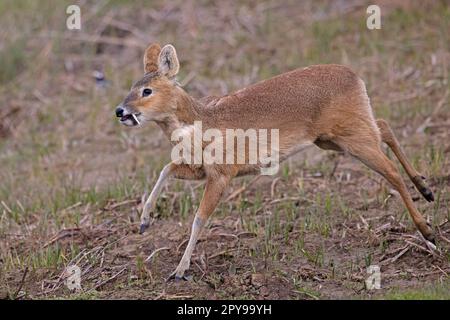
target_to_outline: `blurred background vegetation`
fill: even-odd
[[[142,193],[151,188],[159,171],[169,158],[170,146],[154,124],[138,130],[121,127],[114,117],[114,108],[123,98],[132,84],[142,76],[142,54],[151,42],[172,43],[177,49],[181,66],[179,81],[195,97],[224,94],[283,72],[313,64],[336,63],[348,65],[356,71],[366,83],[376,116],[390,121],[414,165],[429,178],[437,195],[435,204],[418,203],[420,209],[435,224],[448,229],[449,203],[449,143],[450,9],[449,1],[375,1],[381,8],[382,30],[368,30],[366,26],[366,7],[374,1],[194,1],[190,0],[150,1],[103,0],[98,1],[2,0],[0,4],[0,167],[0,255],[2,291],[9,297],[18,285],[25,269],[31,267],[23,296],[46,292],[39,287],[60,273],[62,268],[84,248],[92,245],[71,235],[68,242],[45,244],[62,230],[100,225],[109,219],[122,231],[133,235]],[[261,208],[273,198],[296,196],[318,200],[295,210],[294,229],[305,222],[301,212],[333,212],[336,216],[362,206],[365,215],[391,212],[383,204],[390,191],[383,181],[380,194],[380,178],[372,174],[354,174],[353,188],[342,180],[332,181],[323,177],[335,173],[336,156],[313,151],[284,165],[281,175],[285,187],[271,192],[270,183],[258,191],[250,189],[247,197],[255,196]],[[288,232],[282,228],[290,211],[284,207],[278,208],[281,215],[274,235],[263,232],[268,220],[245,217],[247,199],[240,196],[219,209],[218,222],[230,213],[239,214],[244,230],[254,232],[259,239],[271,244],[234,259],[249,258],[243,268],[255,267],[252,261],[265,260],[279,244],[275,234]],[[187,235],[189,222],[202,191],[195,185],[178,182],[165,190],[167,194],[182,192],[194,188],[191,195],[178,197],[174,203],[161,202],[160,224],[173,226],[181,219],[180,237]],[[277,296],[283,298],[321,296],[326,297],[355,296],[354,288],[328,294],[312,284],[316,293],[298,289],[299,278],[287,282],[298,292]],[[330,271],[338,260],[351,269],[343,254],[330,260],[322,243],[314,248],[314,254],[300,254],[298,264],[320,258]],[[342,227],[342,221],[324,218],[318,215],[316,238],[337,236],[334,231]],[[66,30],[66,7],[75,3],[81,7],[82,30]],[[337,174],[366,170],[349,159],[339,159]],[[234,294],[224,290],[223,297],[260,297],[261,292],[254,293],[243,289]],[[411,225],[401,206],[395,206],[393,214],[412,231]],[[135,198],[132,206],[105,213],[103,208]],[[382,256],[381,247],[376,246],[362,261]],[[315,174],[321,187],[297,178]],[[134,269],[141,254],[135,252],[128,276],[139,272]],[[440,284],[436,296],[448,297],[448,286]],[[287,270],[294,262],[278,262],[276,270]],[[249,179],[235,181],[234,190],[248,184]],[[156,280],[150,297],[160,291],[162,285]],[[418,276],[404,286],[421,286]],[[104,82],[94,78],[95,71],[104,73]],[[348,225],[357,224],[360,209],[356,209],[356,222],[349,217]],[[194,297],[211,297],[193,289]],[[427,259],[417,252],[411,259]],[[325,196],[316,199],[316,190],[324,192]],[[172,266],[159,267],[163,275]],[[437,272],[431,279],[435,282],[443,273]],[[363,250],[365,233],[358,241]],[[182,240],[175,239],[171,245],[176,247]],[[355,199],[354,192],[360,192],[360,199]],[[291,240],[301,243],[296,235]],[[285,246],[292,246],[290,237]],[[368,186],[361,191],[358,185]]]

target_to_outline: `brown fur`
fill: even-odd
[[[146,51],[144,61],[146,72],[154,72],[151,76],[147,75],[133,87],[132,91],[124,103],[132,110],[142,113],[147,120],[155,120],[169,138],[174,130],[192,124],[197,120],[202,121],[203,129],[212,128],[270,129],[275,128],[280,129],[280,159],[286,159],[300,145],[315,144],[321,148],[347,152],[352,155],[383,176],[398,190],[416,226],[427,239],[433,240],[433,232],[415,207],[397,168],[382,152],[380,144],[383,140],[391,147],[410,177],[423,195],[428,199],[432,198],[431,192],[409,162],[399,145],[386,121],[380,119],[375,121],[363,81],[349,68],[339,65],[317,65],[295,70],[252,85],[223,97],[206,97],[197,101],[192,98],[171,79],[178,70],[178,62],[174,49],[164,47],[157,58],[158,46],[152,45]],[[214,210],[229,181],[234,177],[246,174],[256,174],[260,168],[253,165],[215,165],[198,166],[182,165],[172,165],[173,176],[180,178],[206,178],[207,182],[204,195],[197,213],[198,222],[206,220]],[[178,276],[183,274],[189,263],[191,249],[187,250],[176,271]],[[136,92],[143,87],[151,87],[154,93],[151,97],[140,98]],[[191,241],[195,245],[196,238],[193,234]],[[158,64],[158,72],[153,68]]]
[[[161,51],[161,48],[159,44],[155,43],[155,44],[150,45],[147,49],[144,56],[144,69],[145,73],[147,73],[154,72],[158,70],[158,57]]]

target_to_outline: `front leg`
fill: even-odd
[[[176,269],[169,278],[175,277],[177,279],[183,279],[185,271],[189,269],[191,257],[200,233],[204,225],[209,217],[213,212],[220,200],[224,191],[228,185],[232,177],[224,176],[218,176],[220,177],[208,178],[207,180],[204,193],[197,212],[193,221],[191,233],[189,241],[182,258]]]
[[[175,167],[173,163],[170,163],[165,166],[161,172],[155,185],[150,195],[144,205],[142,214],[141,215],[141,220],[140,229],[139,233],[141,234],[147,229],[149,225],[150,215],[150,211],[153,211],[156,205],[157,198],[158,198],[164,184],[166,180],[172,173]]]
[[[154,211],[156,204],[158,198],[160,194],[165,181],[170,177],[174,177],[180,179],[198,180],[204,178],[204,173],[202,169],[197,167],[192,167],[185,164],[180,164],[170,163],[165,166],[161,172],[157,181],[150,195],[144,205],[143,211],[141,217],[141,222],[140,229],[139,233],[141,234],[148,228],[150,221],[150,212]]]

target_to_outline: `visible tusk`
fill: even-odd
[[[134,113],[132,113],[132,116],[137,123],[139,126],[140,124],[140,122]]]

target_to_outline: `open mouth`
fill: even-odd
[[[126,123],[129,119],[131,121],[133,125],[140,125],[140,120],[139,122],[138,116],[142,113],[135,113],[137,114],[132,113],[130,114],[128,114],[121,117],[120,120],[122,123]]]

